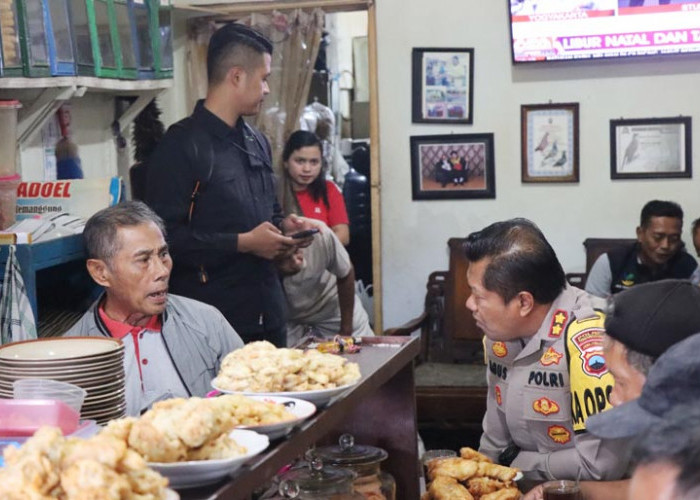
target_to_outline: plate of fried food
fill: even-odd
[[[212,382],[212,387],[221,392],[229,394],[258,395],[273,397],[291,397],[311,402],[318,406],[325,406],[335,397],[343,393],[357,383],[361,377],[359,366],[340,356],[311,349],[307,350],[284,348],[278,348],[266,341],[250,342],[244,347],[228,354],[223,360],[219,374]]]
[[[168,478],[173,488],[187,488],[201,486],[214,483],[231,474],[248,460],[266,449],[269,444],[269,437],[250,430],[240,429],[234,429],[227,436],[229,443],[226,447],[232,456],[228,458],[195,460],[169,463],[155,462],[148,462],[149,467]]]
[[[168,480],[148,466],[145,460],[136,452],[128,448],[123,441],[112,435],[100,433],[89,438],[64,437],[58,427],[43,426],[19,448],[9,447],[4,450],[5,466],[0,469],[0,499],[43,499],[58,498],[66,500],[117,498],[138,498],[142,500],[174,500],[178,498],[176,493],[168,488]]]
[[[521,494],[514,482],[518,479],[519,469],[507,467],[492,463],[491,459],[471,448],[466,447],[461,449],[459,457],[436,458],[426,463],[429,482],[426,493],[422,496],[420,500],[438,500],[446,498],[453,500],[519,500]]]
[[[151,468],[159,472],[170,480],[170,486],[174,488],[186,488],[214,483],[231,473],[249,459],[265,450],[269,444],[269,437],[250,430],[234,428],[244,422],[250,422],[244,415],[250,407],[236,404],[231,398],[221,397],[215,398],[175,398],[155,403],[151,409],[138,418],[132,417],[110,421],[101,434],[111,435],[122,441],[126,447],[142,456]]]
[[[272,416],[268,416],[256,423],[252,423],[241,425],[240,428],[252,430],[261,434],[265,434],[271,439],[275,439],[287,435],[294,428],[313,415],[316,411],[316,406],[312,403],[301,399],[277,396],[263,396],[255,394],[247,397],[241,396],[254,401],[268,408],[269,412]],[[233,394],[220,397],[235,397]]]

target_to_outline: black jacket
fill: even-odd
[[[608,252],[612,279],[610,292],[614,294],[638,284],[667,279],[689,279],[697,266],[696,260],[681,248],[667,263],[664,267],[658,270],[653,270],[639,262],[638,256],[639,250],[639,243],[618,247]]]
[[[201,100],[191,116],[171,126],[149,161],[146,192],[146,201],[165,221],[174,264],[170,291],[214,305],[220,310],[245,341],[248,335],[281,328],[285,321],[285,301],[275,266],[271,261],[252,255],[237,252],[238,234],[249,231],[266,220],[280,226],[283,215],[276,196],[276,184],[270,158],[270,145],[263,134],[239,120],[232,129],[204,107]],[[192,196],[198,181],[201,187],[192,206]]]

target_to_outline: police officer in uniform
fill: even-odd
[[[464,250],[470,263],[467,273],[471,294],[466,304],[486,336],[485,348],[488,360],[488,382],[489,390],[480,451],[495,460],[521,469],[528,480],[539,481],[555,479],[618,479],[627,468],[626,443],[599,440],[586,432],[585,420],[591,415],[608,409],[613,380],[606,366],[602,348],[604,316],[585,292],[567,285],[564,272],[552,248],[536,225],[524,218],[495,223],[468,236]]]

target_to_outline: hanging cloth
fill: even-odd
[[[1,343],[3,344],[37,338],[37,330],[34,315],[26,291],[19,262],[16,256],[16,245],[10,245],[6,265],[0,300],[0,323]]]

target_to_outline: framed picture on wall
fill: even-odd
[[[678,117],[638,119],[619,119],[610,121],[611,179],[678,178],[692,178],[691,143],[691,117]]]
[[[411,136],[410,140],[411,156],[412,188],[413,200],[495,198],[494,147],[494,135],[490,133],[479,134]]]
[[[523,183],[536,183],[579,182],[579,103],[571,103],[553,104],[543,104],[521,105],[521,179]]]
[[[473,123],[473,83],[474,49],[470,48],[414,48],[412,54],[412,122],[417,123],[450,123],[469,124]]]

